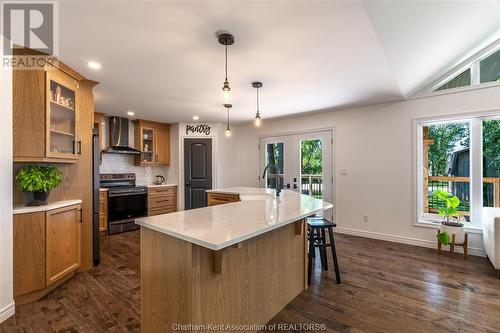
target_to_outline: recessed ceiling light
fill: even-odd
[[[127,114],[127,115],[132,116],[136,115],[134,114],[136,113],[132,111],[128,111]]]
[[[196,121],[199,120],[199,116],[196,116],[196,115],[191,118]]]
[[[101,64],[97,62],[93,61],[89,61],[88,63],[88,67],[91,67],[89,68],[97,70],[101,69]]]

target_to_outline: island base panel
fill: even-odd
[[[143,332],[175,332],[175,325],[196,324],[208,325],[263,325],[271,319],[302,291],[307,288],[307,267],[306,228],[305,221],[301,220],[240,243],[238,246],[229,247],[219,251],[214,251],[144,227],[141,228],[141,291],[142,295],[141,322]],[[214,266],[214,260],[221,260]]]

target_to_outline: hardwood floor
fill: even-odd
[[[500,332],[500,281],[496,277],[496,272],[487,259],[471,256],[466,260],[460,255],[436,254],[435,250],[351,236],[336,235],[343,284],[336,285],[333,271],[321,271],[317,259],[312,285],[271,320],[270,324],[282,325],[288,324],[289,331],[306,331],[301,325],[316,323],[325,325],[326,329],[315,327],[315,331],[339,332]],[[102,243],[102,265],[87,272],[80,273],[38,302],[16,308],[16,315],[0,325],[0,332],[140,332],[140,323],[139,231],[105,237]],[[330,256],[329,269],[334,268]]]

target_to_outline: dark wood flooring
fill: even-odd
[[[460,255],[436,254],[435,250],[351,236],[337,235],[337,246],[343,282],[337,285],[332,271],[321,271],[318,260],[310,288],[301,294],[271,320],[270,324],[282,325],[290,331],[311,331],[311,327],[299,326],[317,323],[325,326],[312,327],[314,331],[345,332],[500,332],[500,283],[493,268],[486,258],[470,257],[466,260]],[[101,265],[87,272],[80,273],[41,300],[15,309],[17,314],[0,325],[0,332],[140,332],[140,322],[139,231],[106,237],[102,241],[102,260]]]

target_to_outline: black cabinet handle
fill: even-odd
[[[82,142],[80,139],[78,142],[78,154],[81,155],[82,153]]]

